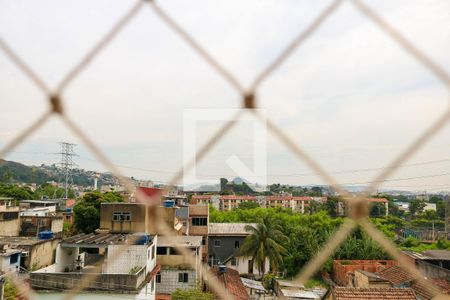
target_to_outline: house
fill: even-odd
[[[0,236],[18,236],[20,231],[20,218],[19,213],[21,208],[15,204],[15,200],[11,198],[0,198]]]
[[[73,208],[75,206],[76,202],[74,199],[66,199],[65,206],[65,207],[62,214],[63,214],[63,220],[65,224],[73,224],[74,221]]]
[[[156,249],[157,237],[144,234],[98,233],[89,234],[81,234],[62,240],[57,248],[55,264],[49,266],[30,273],[30,286],[35,289],[52,290],[67,290],[78,287],[86,273],[96,274],[96,279],[91,281],[87,287],[88,290],[107,291],[119,293],[138,293],[143,287],[147,287],[145,299],[155,299],[155,276],[159,269],[156,263]]]
[[[51,215],[46,216],[23,216],[21,219],[21,227],[20,236],[38,236],[39,233],[43,231],[50,231],[58,238],[62,238],[63,230],[63,216]]]
[[[57,206],[58,202],[57,201],[43,200],[21,200],[20,203],[21,212],[20,213],[21,216],[43,216],[56,215]]]
[[[3,273],[18,273],[20,270],[20,263],[21,255],[22,251],[18,249],[14,248],[9,248],[9,245],[3,245],[0,249],[0,275],[3,271]]]
[[[102,203],[100,211],[100,229],[113,233],[136,233],[143,232],[154,235],[158,233],[157,225],[154,221],[157,215],[171,228],[179,234],[181,234],[182,225],[176,217],[176,207],[151,206],[141,203]]]
[[[416,280],[410,273],[401,268],[397,266],[394,266],[384,269],[376,274],[389,281],[393,287],[400,288],[410,287],[414,290],[419,299],[428,300],[441,293],[444,294],[450,294],[450,286],[448,278],[437,279],[427,278],[438,287],[437,288],[430,286],[432,285],[425,286],[420,282]]]
[[[450,280],[450,250],[428,250],[421,253],[410,251],[403,251],[403,253],[408,260],[415,265],[420,272],[425,276],[429,278],[444,278]]]
[[[334,280],[338,286],[349,286],[353,277],[353,273],[357,270],[361,270],[376,273],[382,270],[382,269],[396,265],[396,262],[393,260],[333,260],[333,274]]]
[[[161,267],[156,276],[156,290],[158,299],[165,295],[169,295],[178,288],[187,289],[194,288],[198,283],[202,281],[202,270],[201,266],[202,250],[202,237],[198,236],[180,236],[172,237],[160,236],[158,240],[157,251],[157,262]],[[191,253],[192,257],[187,257],[179,253],[175,247],[182,247]],[[196,268],[193,268],[189,261],[191,258],[194,263]]]
[[[208,256],[209,254],[208,263],[211,266],[224,265],[231,269],[237,270],[241,274],[247,274],[249,273],[258,274],[258,270],[256,264],[252,265],[254,270],[250,269],[251,262],[251,257],[241,256],[238,253],[240,247],[249,233],[245,228],[247,225],[252,226],[257,226],[257,223],[209,223]],[[266,271],[270,269],[269,259],[266,257]]]
[[[188,235],[193,236],[200,236],[202,239],[202,261],[206,263],[208,259],[208,248],[209,226],[209,209],[208,205],[189,205],[188,214]]]
[[[237,300],[248,300],[250,299],[246,289],[240,278],[239,274],[236,270],[230,269],[224,266],[215,266],[210,269],[213,276],[218,280],[220,284],[222,284],[230,297],[227,297]]]
[[[20,266],[25,269],[30,270],[35,270],[50,265],[54,262],[54,256],[55,250],[58,244],[59,240],[55,238],[47,238],[25,237],[0,237],[0,248],[6,249],[4,248],[14,249],[21,251]]]
[[[416,295],[412,289],[408,288],[365,288],[343,287],[331,287],[323,299],[328,300],[356,300],[360,299],[369,300],[416,300]]]

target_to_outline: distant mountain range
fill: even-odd
[[[0,159],[0,182],[5,183],[25,183],[30,184],[32,183],[41,184],[52,181],[59,182],[64,178],[61,169],[54,165],[29,166],[17,162]],[[99,173],[92,171],[88,171],[81,169],[74,169],[70,172],[72,173],[73,183],[80,186],[93,186],[93,178],[96,174],[100,175],[98,182],[99,185],[108,184],[116,184],[117,180],[111,173]]]

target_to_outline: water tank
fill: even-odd
[[[173,200],[166,200],[163,202],[163,206],[169,208],[174,207],[175,203],[175,201]]]
[[[51,231],[40,231],[38,235],[39,239],[40,239],[44,240],[53,238],[53,232]]]
[[[137,234],[133,234],[133,241],[135,245],[144,245],[148,244],[150,240],[150,236],[144,233],[135,233]]]

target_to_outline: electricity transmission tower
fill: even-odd
[[[69,198],[68,197],[68,189],[70,184],[74,185],[73,184],[72,169],[76,165],[73,160],[73,156],[78,156],[74,151],[73,147],[77,145],[65,142],[60,142],[61,148],[61,153],[57,153],[61,155],[60,169],[61,167],[62,174],[64,178],[65,199]]]

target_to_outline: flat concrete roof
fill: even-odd
[[[173,247],[179,245],[177,246],[194,247],[198,247],[202,245],[202,237],[200,236],[170,236],[172,237],[166,236],[158,236],[157,246],[160,247]]]
[[[0,239],[0,245],[10,244],[13,245],[32,245],[49,241],[54,239],[39,239],[35,237],[9,237],[1,236]]]

